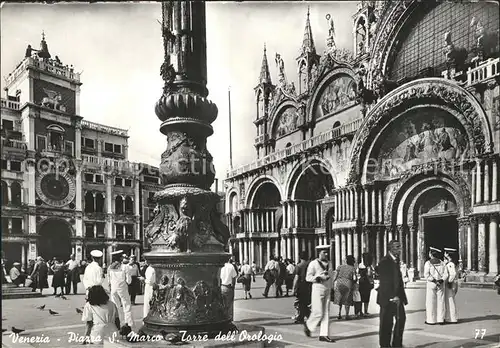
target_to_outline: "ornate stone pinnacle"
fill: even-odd
[[[170,333],[174,335],[184,330],[191,334],[206,334],[213,337],[220,332],[234,330],[227,305],[223,302],[219,282],[220,269],[230,256],[223,251],[230,236],[229,229],[222,222],[215,207],[220,198],[218,194],[209,191],[215,177],[212,159],[206,145],[207,139],[213,132],[211,124],[217,117],[217,106],[205,97],[209,94],[206,85],[206,26],[204,1],[171,1],[162,3],[162,31],[165,56],[160,71],[165,84],[164,92],[155,106],[155,113],[162,122],[159,130],[167,137],[168,145],[161,157],[160,171],[167,188],[155,194],[157,206],[153,217],[146,228],[145,234],[152,251],[143,255],[155,270],[157,287],[154,291],[150,312],[144,320],[143,334]]]

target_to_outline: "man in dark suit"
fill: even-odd
[[[404,306],[408,303],[399,266],[401,250],[401,245],[399,241],[394,240],[389,242],[388,247],[388,254],[382,259],[377,267],[377,272],[379,276],[379,285],[377,297],[377,303],[380,307],[380,318],[379,341],[380,347],[402,347],[402,340],[406,318]],[[393,318],[396,317],[395,325],[393,330]],[[391,333],[392,335],[392,345],[391,342]]]

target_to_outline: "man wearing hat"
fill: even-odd
[[[401,252],[401,245],[399,241],[393,240],[388,243],[388,254],[383,257],[376,268],[379,278],[379,286],[377,296],[377,303],[380,307],[379,342],[380,347],[402,347],[403,336],[406,318],[404,306],[408,303],[404,287],[399,260]],[[394,325],[394,318],[396,319]]]
[[[430,246],[429,257],[431,258],[424,264],[424,277],[427,281],[426,292],[426,324],[431,325],[440,324],[444,324],[445,314],[446,310],[444,293],[446,284],[445,284],[448,279],[448,272],[445,264],[439,257],[441,253],[441,250]]]
[[[445,317],[446,323],[454,323],[454,324],[458,322],[458,316],[456,302],[455,297],[458,291],[458,274],[457,269],[458,263],[457,250],[453,248],[444,248],[444,260],[446,267],[448,275],[448,279],[446,283],[445,292],[445,302],[446,312]]]
[[[128,269],[128,265],[121,262],[124,260],[122,250],[111,253],[112,259],[112,263],[107,270],[110,294],[110,299],[117,307],[120,320],[120,324],[124,322],[131,327],[133,326],[133,321],[131,311],[131,305],[130,296],[128,290],[128,286],[131,282],[131,277]]]
[[[91,287],[97,285],[102,285],[103,281],[103,271],[100,265],[100,263],[102,260],[103,253],[98,250],[92,250],[90,254],[93,260],[85,269],[84,275],[82,281],[86,291]]]
[[[16,285],[17,286],[23,285],[24,286],[26,278],[26,275],[21,273],[21,264],[18,262],[14,262],[12,267],[9,273],[12,283]]]
[[[304,331],[307,337],[311,337],[311,331],[314,331],[320,324],[320,332],[319,341],[335,343],[335,341],[329,337],[329,311],[330,297],[331,281],[329,271],[329,245],[321,245],[316,247],[317,252],[319,253],[317,259],[309,263],[306,274],[306,281],[311,282],[312,284],[311,295],[311,313],[308,319],[304,325]]]

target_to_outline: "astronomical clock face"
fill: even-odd
[[[71,177],[67,174],[59,173],[44,173],[38,177],[36,184],[36,191],[41,200],[47,204],[56,207],[62,207],[67,205],[72,202],[75,196],[75,184]]]

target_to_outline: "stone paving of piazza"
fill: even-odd
[[[406,307],[407,321],[404,336],[404,347],[430,348],[435,347],[451,348],[456,347],[500,347],[500,296],[492,289],[482,289],[460,288],[457,297],[461,321],[457,325],[434,326],[424,325],[425,317],[425,291],[423,282],[411,283],[407,291],[410,304]],[[283,339],[265,346],[277,347],[378,347],[378,307],[375,302],[376,291],[373,291],[369,311],[372,315],[367,319],[336,320],[338,306],[330,305],[330,335],[338,341],[334,344],[319,342],[314,338],[307,338],[303,333],[301,325],[292,323],[291,317],[294,313],[292,297],[272,298],[264,299],[262,295],[264,284],[262,277],[258,276],[257,280],[253,285],[253,300],[243,300],[244,293],[238,285],[235,297],[235,321],[242,323],[263,326],[266,333],[276,336],[280,333]],[[52,342],[45,344],[31,344],[36,347],[49,348],[82,346],[80,344],[68,344],[68,332],[83,333],[85,327],[75,309],[84,305],[84,295],[69,296],[67,301],[48,296],[42,298],[7,300],[2,300],[2,328],[7,329],[2,338],[3,344],[11,342],[11,327],[26,329],[24,337],[33,336],[48,336]],[[139,319],[142,314],[142,296],[138,296],[138,304],[132,308],[137,330],[141,324]],[[60,314],[52,317],[48,312],[49,308]],[[43,304],[47,305],[43,312],[35,308]],[[479,339],[482,330],[486,330],[483,339]],[[53,289],[46,289],[45,294],[51,294]],[[28,347],[10,344],[9,346]],[[473,339],[477,333],[478,339]]]

